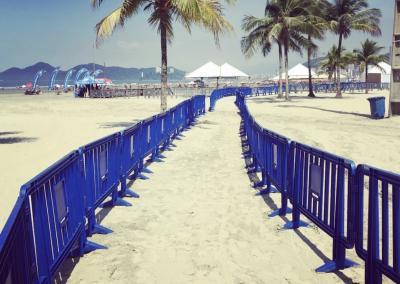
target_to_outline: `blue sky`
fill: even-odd
[[[66,1],[56,0],[0,0],[1,13],[0,22],[0,70],[4,70],[12,66],[23,67],[42,61],[67,69],[81,63],[95,62],[109,66],[140,67],[152,67],[160,65],[160,49],[159,36],[147,23],[147,14],[140,13],[129,20],[124,28],[117,31],[97,49],[93,48],[95,38],[94,25],[104,16],[122,2],[117,0],[105,0],[103,5],[100,9],[92,10],[89,0],[70,0]],[[219,64],[228,62],[251,74],[265,74],[270,75],[277,72],[277,51],[273,50],[266,58],[256,55],[250,59],[245,59],[240,50],[240,40],[243,34],[240,28],[241,21],[245,13],[261,17],[266,1],[260,0],[238,0],[235,6],[226,6],[225,14],[234,27],[234,33],[222,37],[220,48],[215,46],[212,35],[199,28],[194,28],[190,36],[177,22],[174,26],[175,36],[173,43],[169,46],[168,54],[169,64],[181,69],[189,71],[211,60]],[[389,48],[393,26],[393,0],[369,0],[370,6],[380,8],[383,14],[381,26],[383,36],[375,39],[382,45]],[[351,37],[344,42],[345,47],[350,50],[358,46],[361,41],[369,36],[360,33],[353,33]],[[336,42],[336,36],[329,34],[325,40],[319,43],[319,55],[324,55],[331,45]],[[306,60],[295,54],[290,54],[289,66]]]

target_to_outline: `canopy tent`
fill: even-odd
[[[309,71],[308,68],[301,64],[297,64],[297,65],[291,68],[288,72],[289,81],[290,80],[299,80],[308,79],[309,75]],[[311,72],[312,78],[313,78],[317,77],[316,73],[313,71]],[[285,80],[286,73],[282,73],[282,80]],[[279,76],[277,76],[272,79],[275,81],[279,80]]]
[[[235,67],[227,63],[225,63],[221,66],[219,66],[211,61],[209,62],[190,73],[185,76],[187,78],[215,78],[219,79],[220,78],[231,78],[248,77],[250,76]]]
[[[216,78],[220,77],[220,67],[216,64],[210,61],[197,69],[190,73],[185,76],[187,78]]]
[[[220,77],[223,78],[232,78],[245,77],[249,77],[249,75],[245,73],[233,66],[227,63],[224,63],[220,68]]]
[[[368,75],[375,74],[376,74],[379,76],[380,76],[381,83],[390,83],[391,77],[391,66],[385,62],[381,62],[377,65],[381,68],[379,68],[375,66],[369,66]],[[365,81],[365,72],[363,72],[361,76],[361,80],[364,81]]]

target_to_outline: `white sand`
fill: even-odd
[[[132,124],[137,120],[146,118],[159,112],[159,99],[131,98],[105,99],[76,99],[70,94],[56,95],[52,93],[38,96],[13,95],[0,95],[0,182],[1,188],[0,211],[0,231],[4,225],[18,196],[20,186],[40,172],[65,155],[78,147],[109,134],[116,132]],[[184,99],[183,98],[168,100],[171,107]],[[18,132],[14,134],[7,134],[3,132]]]
[[[360,267],[350,269],[334,274],[317,274],[313,270],[331,258],[332,245],[331,239],[315,227],[294,231],[280,229],[288,219],[277,217],[271,219],[267,216],[279,203],[279,194],[262,197],[255,195],[257,191],[252,188],[241,157],[241,142],[238,134],[240,120],[233,102],[235,98],[226,98],[217,103],[216,111],[201,118],[198,124],[189,131],[185,132],[182,140],[174,142],[177,147],[165,152],[164,162],[151,164],[150,168],[154,173],[149,175],[150,179],[135,181],[132,188],[141,195],[141,199],[128,199],[134,206],[126,208],[117,207],[110,211],[101,224],[114,230],[110,235],[96,235],[91,240],[108,246],[109,250],[98,250],[80,258],[71,275],[62,277],[72,283],[255,283],[337,283],[355,281],[362,281],[364,270]]]

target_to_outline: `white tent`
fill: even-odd
[[[291,68],[288,72],[289,81],[290,80],[299,80],[306,79],[309,77],[309,73],[308,68],[301,64],[297,64],[297,65]],[[316,77],[316,73],[313,71],[312,70],[311,74],[314,79]],[[279,76],[277,76],[272,79],[275,81],[279,80]],[[285,74],[287,73],[282,73],[282,80],[285,80]]]
[[[233,78],[244,77],[248,77],[250,76],[231,65],[227,63],[226,63],[221,66],[219,66],[212,62],[209,62],[190,73],[185,76],[187,78]]]
[[[220,68],[220,77],[223,78],[231,78],[244,77],[248,77],[250,76],[243,72],[238,69],[227,63],[224,63]]]
[[[219,78],[220,76],[220,66],[210,61],[197,69],[190,73],[185,76],[187,78]]]
[[[368,74],[380,74],[381,76],[381,83],[390,83],[391,77],[391,66],[388,64],[384,62],[377,63],[383,70],[375,66],[369,66]],[[362,80],[365,81],[365,72],[363,72],[361,76]]]

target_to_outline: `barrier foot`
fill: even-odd
[[[272,211],[269,215],[268,213],[268,217],[270,217],[283,216],[286,214],[288,214],[292,213],[292,209],[290,208],[285,209],[287,210],[283,210],[281,209],[283,208]]]
[[[300,220],[297,225],[292,222],[291,221],[286,223],[283,227],[283,229],[296,229],[300,227],[308,227],[309,225],[308,223]]]
[[[269,194],[271,191],[268,189],[262,189],[257,193],[256,192],[255,196],[261,196]]]
[[[95,224],[93,229],[92,234],[100,234],[104,235],[108,234],[113,233],[113,230],[110,229],[103,226],[99,224]]]
[[[165,162],[158,156],[157,157],[151,158],[152,163],[153,162],[157,162],[157,163],[161,162]]]
[[[103,208],[118,206],[124,207],[128,207],[132,206],[132,204],[126,201],[121,198],[116,198],[114,201],[113,199],[102,204],[100,207]]]
[[[261,181],[260,182],[254,183],[253,187],[255,188],[264,186],[265,182]]]
[[[143,175],[143,174],[140,173],[135,177],[139,179],[145,180],[150,179],[148,177]]]
[[[161,154],[159,154],[158,157],[161,159],[165,159],[167,157]]]
[[[346,268],[353,267],[358,265],[359,264],[348,259],[345,259],[343,265],[340,265],[340,268],[335,261],[330,261],[321,266],[314,270],[318,273],[326,273],[333,272],[339,270],[345,269]]]
[[[93,242],[87,240],[85,243],[83,250],[83,253],[86,254],[99,249],[108,249],[107,247]]]
[[[150,174],[154,173],[149,169],[147,168],[143,168],[141,172]]]
[[[135,192],[134,191],[130,189],[126,189],[124,195],[125,196],[120,196],[121,198],[124,197],[139,198],[140,198],[140,195]]]

